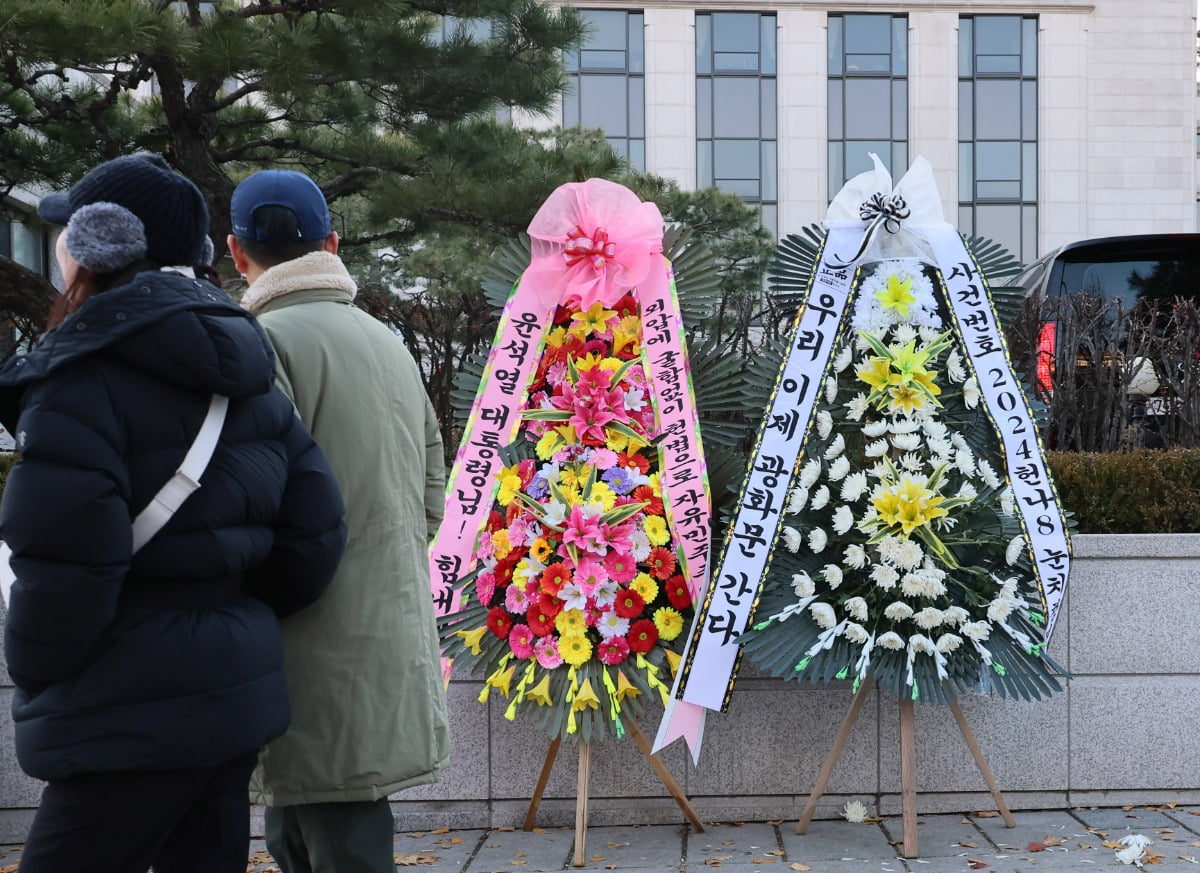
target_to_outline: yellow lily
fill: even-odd
[[[599,699],[591,685],[590,679],[585,679],[577,692],[572,706],[574,711],[580,712],[588,708],[595,709],[599,709]]]

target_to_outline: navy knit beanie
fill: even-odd
[[[146,245],[145,257],[163,265],[193,266],[201,261],[209,226],[209,213],[201,191],[190,180],[174,171],[160,155],[144,153],[111,160],[92,169],[65,193],[46,196],[38,206],[38,215],[50,224],[67,225],[74,213],[84,206],[102,202],[119,204],[138,218],[145,229]]]

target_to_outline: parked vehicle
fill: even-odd
[[[1156,234],[1092,239],[1068,244],[1032,262],[1010,281],[1025,290],[1029,312],[1035,313],[1034,378],[1039,397],[1051,407],[1050,441],[1064,448],[1095,450],[1142,445],[1193,444],[1200,434],[1200,347],[1195,322],[1200,300],[1200,234]]]

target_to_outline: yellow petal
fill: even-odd
[[[635,697],[641,694],[639,689],[631,683],[622,671],[618,671],[617,680],[617,690],[615,696],[618,703],[628,697]]]
[[[665,652],[668,662],[670,670],[672,676],[676,675],[677,672],[682,659],[681,655],[670,649],[666,649]]]
[[[550,680],[550,675],[546,674],[539,683],[526,694],[526,699],[532,700],[536,702],[540,705],[547,706],[553,704],[553,699],[551,695],[549,686]]]
[[[585,679],[578,691],[572,704],[574,711],[582,711],[587,708],[595,709],[599,709],[599,699],[592,687],[589,679]]]
[[[507,697],[510,696],[510,688],[511,682],[517,665],[513,664],[506,669],[498,669],[489,676],[486,682],[487,685],[496,688]]]
[[[473,630],[468,631],[460,630],[455,632],[455,635],[461,638],[472,654],[477,656],[481,654],[480,642],[487,629],[486,625]]]

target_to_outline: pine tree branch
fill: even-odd
[[[260,81],[253,81],[242,85],[233,91],[227,94],[223,97],[213,102],[212,108],[214,112],[218,112],[238,102],[249,94],[265,90],[265,85]]]
[[[362,191],[383,174],[381,169],[374,167],[358,167],[347,171],[323,184],[321,188],[328,201],[332,202],[344,196]]]
[[[266,15],[287,14],[300,14],[308,12],[319,12],[326,11],[329,6],[322,0],[297,0],[271,3],[267,0],[259,0],[256,3],[244,6],[232,11],[232,14],[242,18],[249,18]]]

